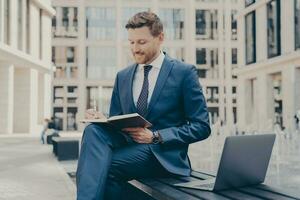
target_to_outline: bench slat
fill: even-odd
[[[238,200],[242,199],[245,200],[260,200],[263,198],[255,197],[252,195],[251,195],[237,191],[235,190],[236,191],[230,190],[226,190],[222,191],[216,192],[231,199]]]
[[[129,182],[131,184],[135,187],[141,190],[151,196],[152,198],[162,200],[173,200],[178,199],[193,200],[197,200],[197,198],[191,195],[185,193],[167,185],[161,183],[152,179],[144,179],[142,180],[138,180],[140,181],[133,180]]]
[[[246,187],[237,189],[238,190],[254,196],[268,199],[272,199],[289,200],[295,200],[294,198],[290,198],[280,194],[274,193],[270,191],[262,190],[251,187]]]
[[[159,181],[176,189],[184,192],[188,194],[190,194],[197,197],[201,199],[206,199],[215,200],[213,199],[220,200],[228,200],[228,198],[224,196],[214,193],[213,193],[209,191],[204,191],[195,189],[191,189],[187,188],[173,186],[173,184],[181,182],[173,178],[169,178],[167,179],[158,179]]]
[[[259,185],[254,188],[262,189],[263,190],[270,191],[274,193],[281,194],[288,197],[294,198],[300,200],[300,193],[296,191],[288,191],[281,189],[279,189],[275,187],[269,186],[262,184]]]

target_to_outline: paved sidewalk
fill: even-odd
[[[43,145],[39,143],[39,139],[36,137],[6,137],[0,136],[0,200],[59,200],[74,200],[76,197],[76,189],[74,184],[66,173],[62,166],[52,154],[52,145]]]

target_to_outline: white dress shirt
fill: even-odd
[[[148,75],[149,86],[148,89],[149,89],[148,96],[148,104],[149,104],[158,76],[165,56],[161,50],[160,52],[160,54],[152,63],[148,64],[152,66],[152,67]],[[136,105],[141,91],[144,79],[144,68],[145,64],[139,64],[137,68],[134,76],[133,85],[133,94],[134,104]]]

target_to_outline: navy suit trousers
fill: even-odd
[[[133,142],[128,142],[123,134],[104,124],[90,124],[85,128],[81,147],[80,157],[78,163],[76,178],[77,186],[77,200],[121,200],[122,189],[125,183],[129,180],[140,178],[155,177],[165,177],[171,175],[161,165],[152,153],[150,146],[155,144],[140,144]]]

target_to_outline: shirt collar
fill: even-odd
[[[164,53],[161,51],[160,52],[160,53],[158,57],[149,64],[150,65],[154,68],[160,69],[162,65],[163,61],[165,57]],[[146,65],[144,64],[139,64],[138,69],[139,70],[143,70],[143,67]]]

